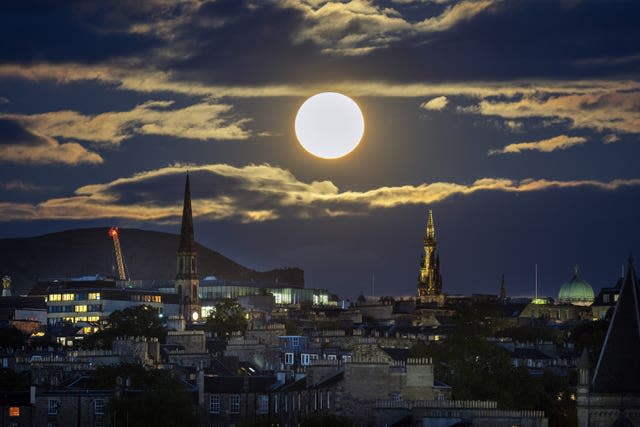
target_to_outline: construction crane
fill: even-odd
[[[119,276],[119,280],[127,280],[126,272],[123,258],[120,243],[119,236],[119,232],[117,227],[111,227],[108,233],[113,240],[118,271]]]

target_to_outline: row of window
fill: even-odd
[[[57,415],[60,407],[60,403],[58,399],[48,399],[48,415]],[[94,411],[94,415],[104,415],[105,403],[104,399],[94,399],[93,403]]]
[[[72,323],[81,322],[97,322],[101,319],[100,318],[99,316],[76,316],[72,317],[64,316],[66,317],[58,318],[53,318],[48,320],[50,324],[53,324],[61,320],[63,321],[67,321]]]
[[[301,394],[293,395],[282,395],[273,395],[273,410],[276,415],[281,410],[285,412],[301,410],[303,405]],[[312,402],[313,400],[313,410],[319,410],[330,409],[331,405],[330,391],[325,392],[321,391],[318,393],[313,393]],[[218,414],[222,413],[222,396],[218,394],[211,394],[209,400],[209,412],[212,414]],[[256,414],[269,414],[269,395],[263,394],[257,396],[256,407]],[[227,413],[232,414],[240,414],[240,394],[232,394],[228,396],[228,406]]]
[[[304,366],[310,365],[312,360],[319,360],[319,354],[311,354],[301,353],[300,356],[300,364]],[[293,365],[295,362],[294,353],[285,353],[285,364],[289,365]],[[326,360],[337,360],[337,355],[329,354],[324,356]],[[351,356],[347,355],[342,355],[342,362],[347,362],[351,361]]]
[[[81,293],[73,293],[53,294],[49,294],[48,301],[66,301],[87,300],[99,300],[101,296],[99,292],[90,292],[88,293],[85,292]]]
[[[159,295],[146,295],[135,294],[131,295],[131,300],[136,301],[144,302],[148,302],[161,303],[161,296]]]
[[[83,304],[81,305],[57,305],[48,307],[48,313],[70,313],[74,312],[78,313],[91,312],[98,312],[102,310],[102,306],[100,304],[96,304],[90,305]]]

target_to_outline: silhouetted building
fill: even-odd
[[[617,281],[613,287],[609,287],[601,288],[592,305],[591,306],[592,314],[594,319],[604,319],[613,312],[617,302],[624,279],[624,273]]]
[[[632,261],[630,257],[627,270],[598,361],[592,378],[590,374],[591,366],[587,352],[583,352],[579,366],[579,382],[577,392],[577,414],[579,427],[640,426],[640,364],[637,359],[640,352],[640,287]]]
[[[181,314],[186,318],[194,320],[198,320],[200,316],[200,303],[198,294],[199,286],[199,281],[197,275],[197,258],[192,215],[190,187],[189,175],[187,173],[185,184],[182,220],[180,242],[177,253],[177,272],[175,284],[175,288],[180,302]]]

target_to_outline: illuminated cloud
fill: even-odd
[[[123,141],[137,134],[166,135],[183,138],[203,140],[239,140],[247,138],[252,134],[244,128],[249,119],[235,119],[232,114],[232,106],[207,102],[191,105],[181,108],[171,108],[173,101],[148,101],[128,111],[107,112],[91,116],[81,114],[75,111],[59,111],[28,115],[8,114],[0,115],[0,119],[16,121],[32,132],[45,135],[50,139],[56,137],[97,142],[113,145],[117,145]]]
[[[453,196],[468,195],[485,191],[526,192],[568,188],[587,187],[610,191],[623,187],[640,186],[640,179],[617,180],[606,182],[592,180],[558,181],[539,179],[516,180],[492,178],[483,178],[468,184],[440,182],[392,187],[382,187],[364,191],[342,191],[331,181],[300,182],[290,171],[266,164],[237,167],[226,164],[188,165],[192,179],[193,215],[205,220],[230,220],[242,222],[259,222],[284,218],[310,219],[324,217],[364,215],[375,209],[386,209],[404,205],[427,205],[442,201]],[[0,215],[5,221],[49,219],[83,220],[87,218],[113,218],[162,223],[179,221],[181,211],[183,178],[187,165],[176,165],[141,173],[102,184],[87,185],[77,189],[72,196],[47,200],[37,204],[0,202]]]
[[[569,120],[571,128],[590,129],[601,131],[610,131],[625,133],[640,133],[640,88],[636,87],[632,90],[599,90],[595,89],[590,93],[571,93],[558,95],[541,93],[537,94],[532,94],[506,101],[497,101],[485,99],[475,106],[464,111],[512,119],[534,117],[551,118]]]
[[[517,143],[510,144],[501,149],[493,149],[488,152],[488,155],[520,153],[524,151],[529,151],[550,152],[558,150],[563,150],[578,145],[584,144],[587,140],[585,137],[575,137],[564,135],[560,135],[548,139],[537,141]]]
[[[422,104],[421,103],[421,107],[427,110],[433,110],[438,111],[444,109],[448,103],[448,99],[444,96],[440,96],[432,99]]]
[[[562,80],[548,80],[439,83],[434,82],[414,83],[399,83],[383,81],[333,81],[328,84],[274,84],[252,85],[210,85],[181,79],[176,73],[161,71],[140,67],[130,67],[125,64],[113,64],[91,65],[75,63],[39,63],[35,64],[0,64],[0,79],[20,78],[35,82],[54,82],[60,84],[70,84],[78,82],[95,82],[125,90],[142,93],[166,92],[199,97],[224,98],[304,97],[319,91],[330,90],[348,93],[353,96],[416,98],[447,96],[462,96],[484,100],[490,97],[531,97],[558,94],[587,95],[598,93],[608,93],[640,91],[640,83],[632,80],[581,80],[569,82]],[[474,105],[460,111],[471,112],[481,112],[480,106]]]
[[[46,188],[44,187],[27,182],[17,179],[12,180],[0,183],[0,187],[6,191],[26,192],[37,191],[42,191]]]
[[[443,13],[435,17],[428,18],[414,26],[420,31],[432,32],[441,31],[445,31],[453,27],[462,22],[470,20],[493,5],[497,3],[495,0],[471,0],[467,1],[462,1],[446,8]]]
[[[68,165],[91,164],[99,164],[104,161],[100,155],[87,149],[75,142],[60,143],[55,139],[41,133],[28,129],[13,121],[0,118],[0,162],[5,163],[36,164],[61,164]]]
[[[608,144],[618,142],[620,139],[618,135],[614,134],[607,134],[609,135],[605,135],[602,139],[603,143]]]
[[[441,13],[418,22],[411,22],[394,8],[380,6],[365,0],[353,0],[345,2],[306,0],[287,0],[276,3],[281,7],[292,8],[301,12],[305,19],[301,28],[294,36],[294,42],[311,41],[321,47],[324,53],[343,55],[363,55],[377,49],[384,48],[401,39],[423,33],[432,33],[446,31],[462,22],[470,20],[497,2],[493,0],[464,0],[454,5],[447,6]]]
[[[130,69],[122,64],[84,65],[75,63],[57,64],[41,63],[31,65],[9,64],[0,65],[0,78],[20,78],[38,82],[52,81],[61,84],[90,81],[138,93],[171,93],[199,97],[203,99],[284,97],[305,97],[309,94],[328,90],[341,92],[359,97],[439,98],[462,97],[462,103],[457,109],[459,113],[501,117],[510,131],[519,132],[523,119],[532,118],[542,119],[542,125],[567,123],[572,129],[587,129],[611,133],[640,133],[640,82],[629,80],[584,80],[580,81],[546,80],[495,82],[423,83],[397,83],[382,81],[334,81],[328,84],[211,85],[182,80],[179,74],[142,68]],[[192,106],[173,110],[153,102],[141,105],[128,112],[109,112],[93,117],[82,116],[70,117],[75,126],[100,116],[105,127],[111,126],[112,130],[105,129],[105,137],[117,142],[135,133],[152,133],[172,135],[186,130],[195,139],[245,139],[253,135],[244,127],[248,121],[232,117],[229,104],[216,104],[211,101],[203,101]],[[205,126],[192,122],[193,126],[180,127],[179,123],[161,125],[165,118],[177,117],[182,111],[186,124],[193,111],[201,117],[210,113],[212,124]],[[123,123],[133,123],[133,128],[129,130]],[[465,105],[465,98],[473,103]]]

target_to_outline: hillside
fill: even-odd
[[[115,260],[112,240],[107,236],[108,228],[89,228],[69,230],[35,237],[25,238],[0,239],[0,275],[10,275],[14,294],[25,294],[38,278],[65,277],[73,277],[98,274],[109,277],[116,277]],[[179,242],[179,235],[135,229],[121,229],[121,245],[130,278],[138,280],[170,280],[175,278],[176,270],[176,252]],[[303,270],[296,268],[282,269],[260,272],[244,267],[215,251],[198,244],[198,276],[202,277],[213,275],[223,279],[253,279],[257,281],[272,281],[277,280],[282,283],[301,284],[305,281]]]

